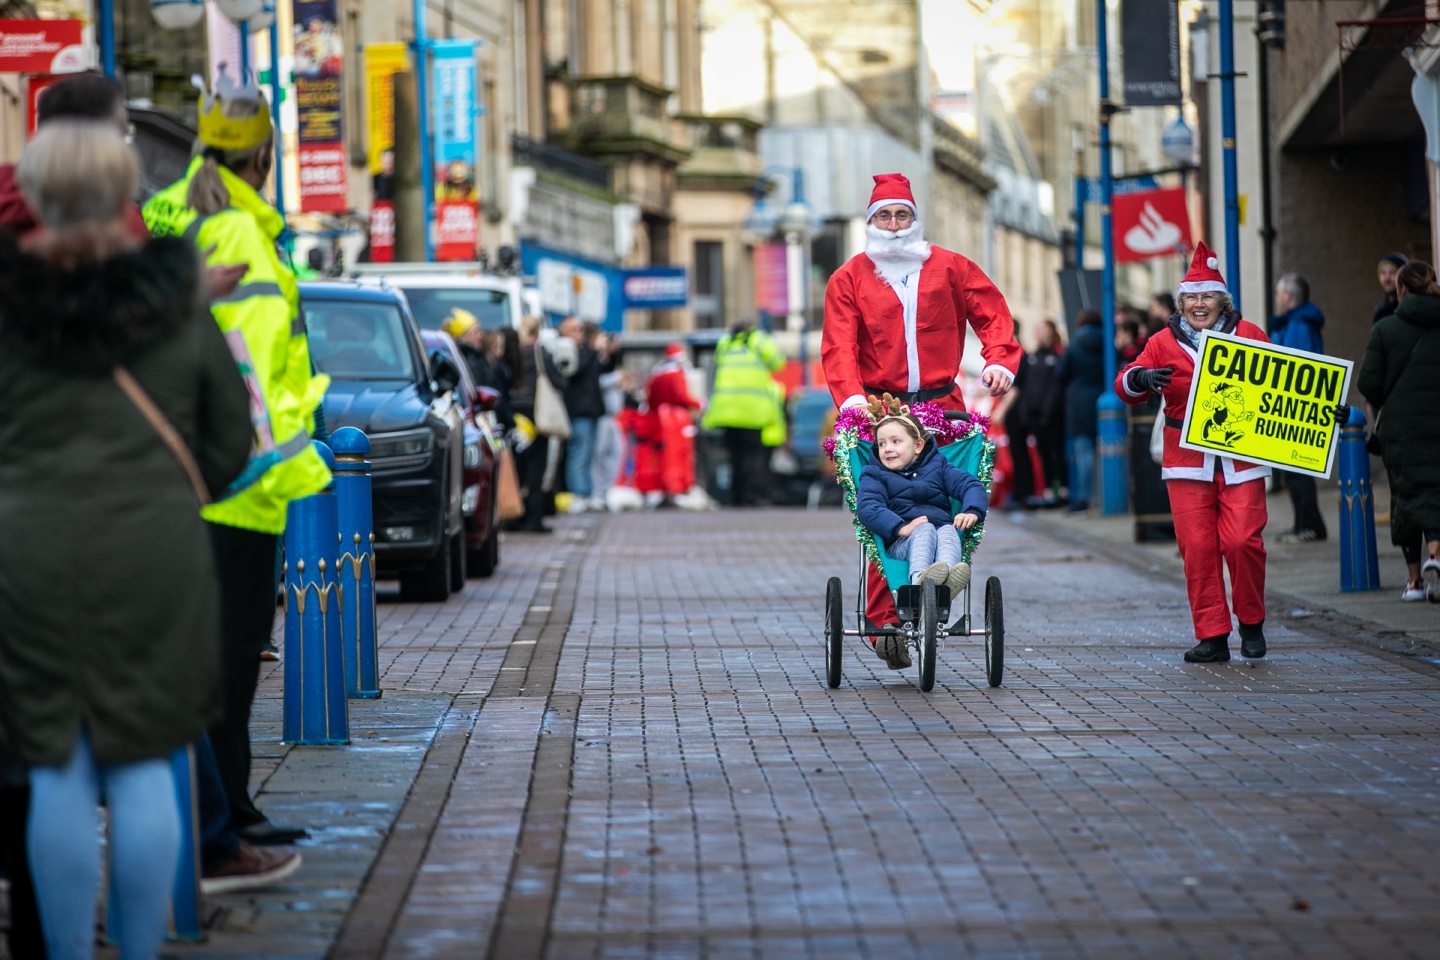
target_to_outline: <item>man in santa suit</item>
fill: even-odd
[[[647,386],[647,406],[658,421],[661,444],[661,489],[666,496],[675,497],[688,493],[694,484],[694,429],[693,413],[700,409],[701,403],[691,394],[685,362],[685,347],[679,343],[670,343],[665,350],[665,359],[651,369]]]
[[[890,393],[908,403],[931,401],[947,409],[965,410],[958,379],[968,323],[981,341],[982,382],[995,398],[1009,390],[1024,354],[1014,335],[1014,323],[1003,296],[978,266],[964,256],[926,243],[908,178],[900,174],[878,174],[867,211],[866,249],[833,273],[826,290],[821,357],[828,386],[838,407],[864,406],[867,394]],[[883,572],[871,563],[867,580],[867,619],[876,627],[899,622]]]
[[[1181,554],[1197,644],[1184,654],[1185,662],[1224,662],[1230,660],[1231,605],[1239,623],[1242,657],[1264,658],[1267,647],[1264,635],[1266,556],[1262,533],[1267,521],[1265,481],[1271,468],[1178,446],[1198,357],[1201,332],[1209,330],[1268,343],[1267,335],[1258,327],[1239,318],[1212,251],[1202,242],[1197,246],[1191,266],[1177,291],[1178,313],[1170,317],[1165,329],[1150,337],[1140,355],[1117,374],[1113,391],[1127,404],[1138,405],[1158,392],[1164,400],[1162,477],[1166,482],[1178,547]],[[1223,564],[1229,571],[1231,604],[1227,605]]]

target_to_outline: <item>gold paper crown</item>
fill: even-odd
[[[250,85],[237,85],[221,72],[213,92],[203,91],[197,104],[198,132],[199,140],[208,147],[233,152],[251,150],[264,144],[271,137],[272,123],[266,102],[257,87]],[[255,113],[245,117],[232,117],[225,114],[225,106],[228,102],[251,100],[256,106]]]

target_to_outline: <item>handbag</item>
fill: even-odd
[[[524,515],[525,511],[514,454],[507,445],[501,451],[497,462],[496,481],[496,500],[498,517],[503,521],[518,519]]]
[[[1149,454],[1155,464],[1163,466],[1165,417],[1163,407],[1157,411],[1153,422],[1149,444]]]
[[[128,370],[122,366],[116,366],[112,372],[113,380],[132,402],[154,429],[184,471],[201,507],[206,506],[212,501],[199,467],[187,445],[163,412]]]
[[[570,438],[571,426],[563,397],[548,375],[543,346],[538,341],[534,348],[536,352],[536,364],[534,412],[534,424],[538,434],[565,440]]]

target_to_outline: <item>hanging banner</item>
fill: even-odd
[[[1193,248],[1186,195],[1183,187],[1116,194],[1112,200],[1112,225],[1116,263],[1133,262],[1161,256],[1186,255]]]
[[[82,45],[82,32],[84,24],[81,20],[6,20],[0,20],[0,73],[66,73],[85,69],[88,65],[88,57]]]
[[[342,74],[344,47],[337,21],[337,0],[294,0],[294,69],[299,148],[300,208],[302,212],[342,212],[349,208],[347,184],[347,159],[343,141],[342,113],[343,97]]]
[[[784,243],[763,243],[753,247],[752,256],[756,310],[774,316],[785,316],[789,311],[787,254]]]
[[[1124,0],[1121,11],[1121,30],[1124,102],[1130,106],[1154,106],[1177,105],[1181,104],[1181,78],[1178,0]]]
[[[1332,409],[1348,395],[1353,362],[1206,330],[1202,335],[1179,446],[1204,453],[1217,453],[1316,477],[1329,477],[1338,440]]]
[[[475,42],[471,40],[437,40],[432,42],[433,135],[435,232],[435,257],[442,261],[467,261],[475,259],[478,240],[478,193],[476,183],[476,144],[475,127],[476,99]]]
[[[393,262],[395,253],[394,173],[395,169],[394,76],[408,69],[407,45],[401,43],[373,43],[364,47],[366,79],[366,113],[368,120],[368,165],[372,186],[372,204],[369,224],[370,242],[370,261],[375,262]]]

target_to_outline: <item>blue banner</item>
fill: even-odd
[[[683,307],[689,303],[689,291],[687,271],[684,267],[668,266],[653,267],[623,270],[622,291],[625,309],[649,309]]]
[[[478,196],[476,172],[476,91],[475,40],[436,40],[432,42],[432,99],[436,260],[473,260],[478,242]]]

